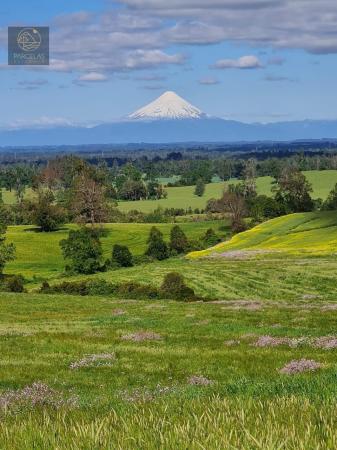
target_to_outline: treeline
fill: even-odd
[[[155,199],[165,197],[165,189],[157,182],[158,178],[169,178],[176,177],[177,179],[167,185],[195,185],[199,179],[203,179],[206,184],[215,176],[224,181],[233,178],[243,179],[247,161],[252,160],[256,161],[256,176],[271,176],[275,178],[279,176],[284,166],[291,166],[301,171],[316,170],[337,170],[337,153],[303,153],[295,154],[287,152],[274,156],[270,153],[264,154],[262,153],[255,157],[247,157],[247,155],[238,155],[230,157],[223,155],[215,157],[203,153],[191,155],[177,151],[168,153],[164,156],[157,155],[152,158],[135,154],[133,158],[100,158],[96,157],[87,160],[74,156],[67,156],[57,157],[42,164],[33,163],[4,165],[0,167],[0,187],[10,191],[14,191],[18,199],[22,198],[27,187],[36,187],[41,179],[45,178],[51,181],[57,177],[64,183],[66,178],[72,177],[79,167],[85,165],[95,169],[114,190],[113,197],[123,200]]]
[[[247,200],[247,184],[254,184],[256,193],[256,177],[268,175],[274,177],[278,186],[284,187],[282,180],[288,180],[284,173],[296,173],[297,179],[302,178],[304,184],[306,180],[301,171],[313,169],[322,170],[337,169],[337,155],[330,154],[312,157],[304,155],[294,155],[284,159],[270,158],[260,161],[253,159],[221,159],[217,160],[199,159],[185,160],[179,152],[168,155],[166,161],[160,160],[147,161],[143,158],[120,166],[116,163],[110,168],[103,160],[94,165],[76,156],[68,156],[58,157],[48,162],[46,166],[41,167],[33,165],[15,165],[0,168],[0,186],[4,189],[14,192],[17,202],[13,205],[6,205],[5,209],[7,224],[35,224],[45,231],[53,231],[66,222],[90,223],[121,222],[173,222],[177,216],[189,214],[202,214],[204,210],[186,210],[179,208],[158,208],[150,213],[143,213],[136,210],[124,213],[117,208],[119,201],[154,200],[166,198],[167,192],[164,185],[158,181],[160,175],[176,175],[176,180],[170,185],[195,185],[194,195],[203,196],[206,184],[216,175],[222,180],[228,180],[234,178],[241,180],[237,189],[243,189],[243,197]],[[297,211],[298,207],[285,205],[280,194],[272,199],[262,196],[249,198],[248,213],[252,216],[270,217]],[[206,212],[222,212],[223,208],[213,199],[208,205]],[[328,208],[326,204],[316,202],[314,206],[306,207],[305,211],[314,208]],[[31,198],[25,195],[29,187],[33,192]],[[307,187],[309,194],[311,188]]]

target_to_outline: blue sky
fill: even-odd
[[[167,90],[173,90],[210,115],[249,122],[261,121],[265,122],[304,119],[337,119],[337,5],[335,0],[220,0],[122,0],[118,2],[106,0],[61,0],[50,2],[43,0],[18,0],[0,5],[0,127],[10,127],[70,123],[93,123],[117,119],[139,108]],[[51,63],[49,67],[7,67],[7,29],[8,25],[46,25],[50,27],[50,53]]]

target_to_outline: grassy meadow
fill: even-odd
[[[23,294],[0,293],[0,448],[6,450],[39,449],[80,450],[235,449],[334,450],[337,446],[336,396],[337,392],[336,335],[337,305],[337,212],[318,212],[291,215],[266,222],[208,251],[158,262],[86,276],[65,277],[59,241],[67,235],[70,225],[54,233],[42,233],[29,226],[8,227],[7,238],[17,246],[17,259],[8,265],[6,273],[22,273],[26,278],[28,292]],[[110,296],[76,296],[39,294],[35,290],[45,278],[52,283],[100,277],[113,283],[132,281],[160,285],[166,273],[173,271],[182,273],[188,285],[207,301],[187,303],[164,300],[127,300]],[[109,257],[113,243],[125,243],[135,255],[143,254],[151,224],[108,224],[106,236],[102,240],[105,257]],[[180,224],[189,238],[197,238],[211,227],[218,233],[223,221]],[[158,224],[167,241],[172,224]],[[310,370],[301,372],[301,364],[309,364]]]
[[[319,348],[313,344],[317,339],[334,333],[337,316],[337,306],[322,298],[292,302],[254,302],[197,303],[187,304],[168,301],[125,301],[102,297],[75,297],[29,294],[2,294],[0,304],[2,313],[0,318],[1,392],[16,392],[16,397],[12,398],[0,423],[0,448],[15,450],[38,448],[79,449],[216,449],[221,448],[250,449],[335,449],[337,444],[336,425],[336,350]],[[281,373],[280,369],[293,360],[303,358],[320,362],[321,368],[315,372],[290,375]],[[297,345],[259,346],[264,337],[285,337]],[[42,395],[21,390],[25,386],[31,386],[38,381],[45,387]],[[58,394],[56,406],[53,399]]]
[[[77,225],[67,225],[57,231],[49,233],[43,233],[33,226],[8,226],[7,235],[8,242],[14,243],[16,247],[16,259],[7,265],[6,270],[9,273],[20,273],[30,281],[39,280],[59,276],[64,269],[65,263],[63,259],[59,243],[63,239],[67,237],[70,229],[74,229]],[[106,224],[104,228],[107,235],[101,238],[102,245],[105,259],[111,258],[112,246],[117,243],[123,245],[127,245],[135,256],[143,255],[146,249],[149,232],[153,224],[129,224]],[[218,230],[220,226],[227,225],[222,221],[209,221],[207,222],[199,222],[179,223],[179,225],[190,239],[196,239],[202,236],[211,227],[221,236],[225,233]],[[166,240],[168,240],[172,224],[155,224],[161,230]]]

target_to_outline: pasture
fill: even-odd
[[[233,179],[228,182],[215,182],[206,185],[205,193],[202,198],[194,195],[195,186],[177,187],[170,187],[166,188],[168,195],[167,199],[138,201],[122,201],[118,202],[118,207],[121,211],[126,212],[133,210],[137,210],[145,213],[149,213],[158,207],[167,208],[179,208],[188,209],[190,206],[193,210],[197,208],[201,209],[205,208],[207,201],[212,198],[220,198],[225,186],[229,183],[237,183],[238,179]],[[337,170],[328,170],[324,171],[309,171],[303,172],[313,187],[312,198],[317,198],[326,199],[329,193],[337,182]],[[257,190],[258,194],[271,195],[273,177],[259,177],[257,180]],[[16,202],[15,193],[3,190],[2,195],[5,204],[12,204]],[[30,199],[34,198],[34,193],[31,189],[27,189],[25,198]],[[163,178],[159,181],[166,182],[173,181],[177,178]]]
[[[0,405],[0,448],[15,450],[36,448],[81,449],[179,449],[183,448],[290,449],[335,449],[337,444],[336,425],[336,348],[326,348],[324,338],[336,332],[337,305],[323,298],[290,302],[253,302],[197,303],[187,304],[168,301],[125,301],[101,297],[75,297],[28,294],[2,294],[0,299],[1,315],[0,322],[1,382]],[[281,372],[292,360],[304,360],[320,365],[315,370],[290,374]]]
[[[75,228],[77,225],[68,225],[57,231],[48,233],[40,232],[35,226],[8,226],[7,235],[8,242],[14,243],[16,247],[16,259],[8,264],[6,268],[7,273],[20,273],[30,281],[37,281],[45,278],[49,278],[59,276],[64,271],[65,263],[63,259],[59,243],[63,239],[67,238],[69,230]],[[101,238],[101,240],[105,259],[111,257],[112,248],[114,244],[128,245],[132,253],[136,256],[144,254],[148,237],[152,224],[135,224],[106,224],[104,228],[107,234]],[[201,222],[179,223],[179,225],[190,239],[196,239],[202,236],[209,228],[213,228],[220,236],[224,236],[224,232],[220,232],[219,228],[225,222],[215,221]],[[174,224],[155,224],[161,231],[168,242],[170,231]]]
[[[267,222],[222,244],[221,249],[153,263],[86,276],[63,277],[64,263],[57,243],[67,235],[69,227],[53,233],[39,233],[32,227],[8,227],[8,240],[17,243],[18,259],[9,264],[7,272],[24,274],[28,281],[28,294],[0,294],[0,448],[11,450],[53,448],[61,450],[100,449],[146,450],[169,449],[245,449],[334,450],[337,445],[336,397],[337,303],[336,212],[291,215]],[[190,303],[162,300],[127,300],[110,296],[76,296],[37,294],[36,289],[44,278],[54,283],[100,277],[113,283],[132,281],[160,286],[166,273],[173,271],[183,273],[187,284],[207,301]],[[144,252],[150,224],[110,224],[102,241],[106,258],[110,255],[112,243],[124,243],[138,256]],[[188,237],[197,238],[212,226],[218,233],[223,221],[181,224]],[[158,224],[167,239],[172,224]]]
[[[230,183],[237,183],[238,179],[233,179],[228,182],[219,182],[206,185],[205,194],[201,197],[194,195],[195,186],[177,187],[172,187],[166,188],[168,195],[167,199],[126,202],[119,202],[118,206],[120,210],[124,211],[137,210],[144,212],[150,212],[158,207],[167,208],[181,208],[186,209],[190,207],[194,210],[196,208],[202,209],[205,208],[207,201],[212,198],[220,198],[225,186]],[[329,170],[325,171],[311,171],[303,172],[313,187],[312,198],[317,198],[326,199],[329,193],[337,182],[337,170]],[[270,196],[272,187],[273,177],[259,177],[257,180],[257,193]]]

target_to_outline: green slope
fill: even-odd
[[[9,242],[13,242],[16,246],[16,259],[6,266],[6,273],[20,273],[31,280],[34,277],[38,279],[42,277],[53,277],[61,274],[64,269],[65,264],[60,249],[59,244],[60,240],[66,238],[70,229],[77,227],[74,225],[68,225],[61,230],[49,233],[42,233],[38,231],[32,226],[12,226],[8,227],[7,238]],[[128,245],[134,255],[140,255],[144,253],[149,232],[153,224],[108,224],[104,227],[108,232],[107,236],[102,238],[102,242],[105,258],[111,257],[112,246],[117,243],[124,245]],[[202,222],[183,223],[179,224],[190,239],[195,239],[204,234],[207,229],[213,227],[216,232],[220,226],[224,222],[214,221]],[[172,224],[155,224],[163,233],[166,240],[168,240]]]
[[[283,251],[299,253],[303,252],[316,253],[332,253],[337,251],[337,211],[319,212],[294,214],[277,218],[259,225],[252,229],[234,236],[231,240],[201,252],[193,252],[187,256],[192,259],[211,255],[224,253],[232,251],[249,250],[260,250]]]

